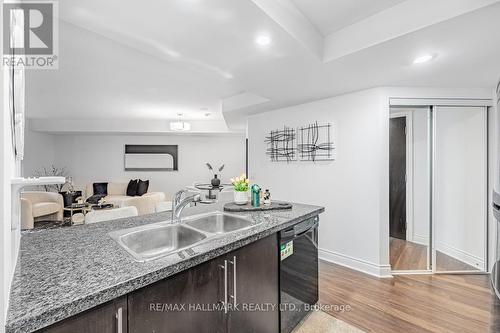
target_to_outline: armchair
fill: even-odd
[[[21,193],[21,229],[33,229],[35,219],[43,217],[46,220],[50,220],[63,221],[63,210],[64,206],[63,197],[59,193],[35,191]]]

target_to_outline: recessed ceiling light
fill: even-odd
[[[181,119],[183,115],[182,113],[178,113],[179,120],[178,121],[170,122],[170,129],[173,131],[189,131],[191,128],[191,124],[187,122],[183,121]]]
[[[420,64],[425,63],[435,58],[435,55],[429,54],[424,54],[426,55],[422,55],[414,59],[413,63],[416,64]]]
[[[268,46],[271,44],[272,40],[270,36],[266,35],[258,35],[255,40],[256,44],[260,46]]]

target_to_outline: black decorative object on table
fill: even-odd
[[[211,184],[213,187],[217,187],[220,186],[221,181],[219,180],[221,179],[217,178],[217,174],[215,174],[213,179],[211,180]]]
[[[87,198],[86,202],[90,204],[98,204],[98,203],[102,198],[106,197],[106,195],[100,194],[95,194]]]
[[[211,183],[212,187],[219,187],[221,182],[222,181],[218,178],[218,174],[216,173],[215,173],[214,169],[211,165],[210,163],[206,163],[207,168],[211,171],[213,175],[213,180],[212,178]],[[224,169],[225,165],[226,164],[223,164],[217,169],[219,173]]]
[[[70,206],[73,203],[75,203],[77,198],[82,196],[82,191],[77,191],[69,192],[64,191],[58,193],[62,195],[65,208],[66,207]]]
[[[268,144],[268,147],[266,153],[271,159],[271,161],[275,162],[284,161],[288,162],[296,160],[297,156],[296,151],[296,134],[295,129],[284,126],[283,130],[277,130],[271,131],[264,141]]]
[[[319,125],[317,121],[313,124],[311,124],[306,127],[300,127],[298,130],[298,143],[297,147],[299,159],[305,161],[312,161],[331,160],[335,159],[334,152],[335,147],[331,139],[331,131],[332,125],[329,123],[323,125]]]
[[[91,209],[94,210],[100,210],[109,209],[114,207],[114,205],[109,203],[103,203],[105,204],[101,204],[91,205]]]

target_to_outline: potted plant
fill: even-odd
[[[240,176],[235,178],[231,178],[230,180],[234,188],[234,202],[239,205],[243,205],[247,204],[248,200],[249,180],[244,173]]]
[[[214,187],[219,187],[220,183],[220,178],[218,178],[218,176],[215,172],[213,167],[212,167],[210,163],[206,163],[207,168],[212,172],[214,178],[211,181],[211,185]],[[219,173],[224,169],[225,165],[224,164],[217,169]]]

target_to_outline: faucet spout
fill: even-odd
[[[183,194],[184,194],[188,191],[182,190],[176,193],[172,202],[172,223],[182,222],[181,221],[181,214],[185,207],[191,203],[201,201],[201,196],[198,194],[188,196],[181,200]]]

